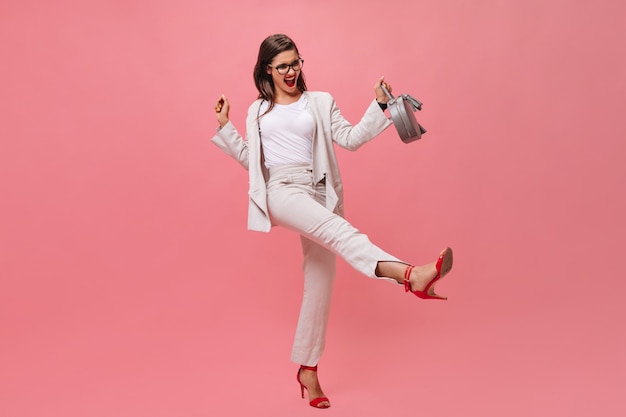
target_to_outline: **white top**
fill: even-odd
[[[261,139],[266,169],[281,165],[299,163],[312,163],[312,145],[315,129],[315,121],[312,114],[308,110],[308,102],[303,93],[298,101],[287,105],[275,104],[273,110],[261,117],[260,121]],[[260,107],[260,114],[264,113],[270,105],[265,100]]]

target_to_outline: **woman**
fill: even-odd
[[[335,256],[340,255],[353,267],[367,276],[400,283],[420,298],[446,299],[435,294],[433,284],[450,271],[453,258],[451,248],[444,249],[436,262],[420,266],[414,266],[400,260],[372,244],[366,235],[362,234],[343,218],[342,184],[332,143],[353,151],[375,137],[391,124],[385,113],[388,99],[380,85],[392,90],[381,76],[374,87],[376,97],[370,104],[360,122],[353,126],[342,116],[329,93],[307,91],[302,67],[303,61],[294,42],[287,35],[277,34],[268,37],[261,43],[253,77],[260,96],[249,108],[246,124],[247,142],[243,139],[229,120],[230,101],[222,94],[215,107],[219,126],[212,141],[250,172],[248,229],[268,232],[273,225],[280,225],[300,233],[304,259],[304,294],[291,359],[300,365],[297,376],[303,398],[306,387],[311,407],[329,408],[330,402],[321,389],[317,375],[317,364],[323,352],[330,300],[335,273]]]

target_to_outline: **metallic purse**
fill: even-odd
[[[389,99],[387,104],[390,112],[393,123],[401,139],[405,143],[409,143],[418,140],[426,131],[416,120],[414,113],[417,109],[421,111],[422,103],[416,99],[407,94],[403,94],[396,98],[382,85],[380,86]]]

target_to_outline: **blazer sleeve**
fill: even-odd
[[[235,128],[230,120],[226,125],[223,126],[211,140],[219,148],[228,155],[238,161],[247,171],[249,168],[249,154],[247,141],[245,141]]]
[[[343,148],[353,151],[374,138],[388,127],[392,123],[380,108],[376,100],[372,101],[359,122],[354,126],[344,118],[336,104],[334,99],[332,99],[331,110],[331,128],[333,141]]]

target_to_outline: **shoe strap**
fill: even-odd
[[[300,367],[301,371],[302,369],[306,370],[317,371],[317,365],[313,366],[314,367],[302,365]]]
[[[326,397],[319,397],[309,402],[311,403],[309,403],[312,407],[319,408],[326,408],[330,407],[328,405],[320,406],[319,405],[320,403],[325,402],[329,402],[328,398]]]
[[[414,268],[414,266],[412,265],[408,265],[405,271],[404,276],[404,280],[405,292],[407,292],[411,291],[410,278],[411,273]]]

